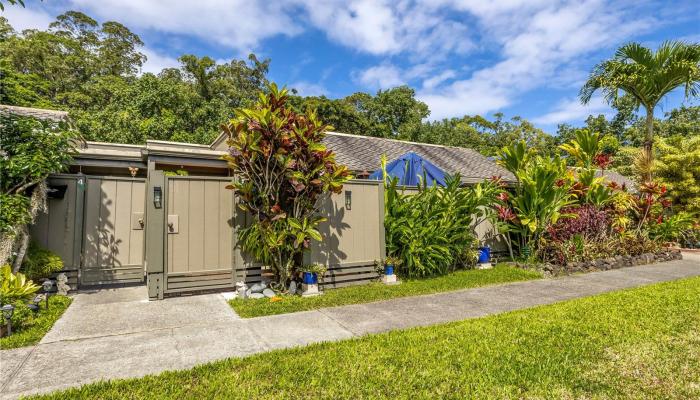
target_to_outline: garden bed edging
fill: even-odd
[[[656,253],[646,253],[634,256],[630,255],[620,255],[612,257],[587,261],[569,263],[565,265],[559,265],[547,263],[539,266],[546,275],[557,276],[567,275],[575,273],[586,272],[601,271],[635,266],[682,259],[681,251],[677,249],[665,249]],[[531,265],[515,262],[515,266],[522,268],[531,268]]]

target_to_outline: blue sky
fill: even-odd
[[[143,72],[158,72],[161,68],[178,65],[176,59],[181,54],[207,55],[221,61],[244,57],[250,52],[272,59],[269,77],[278,83],[296,88],[301,94],[343,97],[358,91],[374,92],[405,83],[416,89],[418,97],[430,106],[432,119],[473,114],[491,115],[500,111],[508,117],[521,115],[552,134],[559,123],[581,124],[588,114],[612,114],[612,110],[599,98],[594,98],[588,106],[582,106],[577,99],[578,90],[593,65],[613,54],[616,47],[632,40],[654,47],[664,40],[679,39],[700,42],[700,7],[696,1],[624,1],[462,0],[385,1],[375,0],[303,0],[281,1],[239,0],[99,0],[26,0],[26,8],[8,6],[3,14],[16,29],[35,28],[45,29],[55,16],[68,10],[80,10],[101,22],[113,20],[123,23],[143,39],[145,46],[142,51],[149,57]],[[682,92],[676,90],[655,111],[659,114],[682,104]],[[699,100],[684,103],[698,105]]]

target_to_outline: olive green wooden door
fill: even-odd
[[[88,177],[85,191],[83,252],[80,275],[81,285],[90,285],[143,282],[144,278],[144,227],[145,179],[106,177]]]
[[[233,267],[234,239],[234,192],[225,188],[230,182],[230,178],[207,177],[165,176],[166,203],[165,224],[166,244],[165,293],[217,289],[232,287],[234,283]]]

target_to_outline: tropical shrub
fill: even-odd
[[[61,271],[64,266],[62,259],[56,254],[32,241],[30,245],[22,265],[22,269],[27,278],[34,281],[38,281],[45,278],[49,278],[53,273]]]
[[[658,182],[667,187],[671,199],[675,208],[683,211],[700,214],[700,135],[690,137],[674,136],[656,140],[657,158],[654,168],[654,174]]]
[[[592,205],[588,204],[583,206],[566,208],[562,211],[571,217],[561,219],[547,228],[547,234],[549,239],[556,241],[566,241],[577,235],[583,238],[592,239],[603,236],[607,236],[610,229],[610,219],[608,214],[604,211]]]
[[[12,302],[14,309],[13,314],[11,318],[13,333],[15,333],[28,327],[31,326],[34,319],[34,313],[27,305],[26,301],[17,300],[17,301]]]
[[[612,162],[610,155],[602,151],[600,135],[586,130],[579,130],[572,141],[559,147],[567,153],[570,160],[575,160],[571,169],[562,168],[563,163],[556,158],[546,159],[531,157],[531,153],[522,142],[502,150],[499,163],[513,172],[519,182],[512,196],[502,193],[496,206],[499,218],[499,228],[504,232],[510,244],[512,234],[522,255],[534,257],[542,261],[564,264],[575,261],[584,261],[621,254],[635,255],[658,249],[659,242],[683,239],[692,226],[691,217],[682,214],[674,216],[670,208],[672,203],[664,186],[653,182],[640,185],[637,193],[632,193],[613,182],[608,182],[597,174],[597,169],[606,169]]]
[[[396,257],[402,261],[394,266],[400,274],[409,277],[421,277],[448,273],[456,268],[472,265],[476,262],[478,241],[473,228],[484,220],[491,218],[493,213],[490,206],[499,190],[494,183],[487,181],[468,187],[461,187],[461,179],[459,175],[446,178],[446,187],[420,185],[416,194],[403,193],[396,178],[386,178],[385,201],[385,224],[387,252],[390,257]]]
[[[0,215],[0,265],[10,262],[11,254],[17,254],[14,261],[14,270],[17,271],[20,267],[29,242],[28,224],[32,223],[39,210],[45,208],[45,179],[49,174],[62,171],[69,163],[75,150],[77,135],[67,124],[38,120],[6,113],[0,113],[0,128],[2,128],[2,140],[0,144]]]
[[[651,239],[667,242],[684,243],[689,238],[692,233],[694,226],[698,224],[698,219],[695,215],[683,212],[681,212],[669,217],[653,220],[649,225],[649,235]]]
[[[235,118],[221,127],[228,135],[229,152],[225,157],[235,178],[228,188],[234,190],[238,199],[238,207],[249,214],[249,224],[238,229],[239,239],[243,250],[274,271],[279,286],[285,285],[292,273],[302,266],[303,253],[309,249],[311,240],[323,240],[317,228],[324,219],[319,214],[324,200],[334,193],[340,193],[344,183],[351,177],[347,167],[336,163],[334,153],[321,143],[326,131],[333,128],[320,122],[313,113],[306,115],[297,113],[287,106],[288,92],[271,83],[266,94],[260,94],[258,101],[253,107],[235,110]]]
[[[0,304],[5,304],[12,303],[18,300],[24,300],[28,299],[39,290],[39,286],[32,281],[27,279],[23,273],[13,273],[10,265],[5,265],[0,268]]]
[[[588,261],[606,258],[619,255],[628,255],[635,256],[647,253],[653,253],[658,251],[661,247],[660,243],[642,235],[630,234],[616,235],[602,235],[596,238],[587,238],[582,235],[575,235],[566,240],[560,241],[549,240],[544,242],[540,248],[540,251],[541,261],[564,265],[574,262]]]
[[[561,211],[575,202],[575,196],[570,192],[572,175],[567,170],[566,163],[557,156],[550,158],[538,156],[532,156],[532,152],[527,149],[524,142],[520,142],[505,148],[499,154],[498,163],[514,174],[518,182],[512,195],[504,191],[498,198],[499,202],[495,206],[500,221],[498,225],[501,232],[505,234],[511,254],[513,254],[513,245],[519,249],[521,254],[527,256],[533,254],[541,236],[549,225],[555,223],[561,218],[568,216]]]

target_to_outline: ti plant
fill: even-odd
[[[336,162],[334,153],[321,142],[331,127],[320,122],[313,112],[306,115],[297,113],[287,106],[288,92],[271,83],[268,88],[268,93],[261,93],[258,101],[252,108],[236,109],[234,119],[221,127],[228,136],[229,151],[225,157],[235,177],[228,188],[234,190],[238,198],[238,207],[249,216],[247,223],[239,231],[239,237],[243,250],[264,264],[271,267],[275,273],[280,287],[286,284],[292,273],[300,269],[304,251],[309,249],[311,240],[322,240],[317,226],[325,220],[319,213],[324,201],[332,193],[340,193],[345,182],[351,178],[349,170]]]
[[[498,162],[516,176],[518,183],[512,196],[504,191],[498,198],[500,202],[496,207],[500,221],[499,227],[505,234],[512,252],[512,234],[522,254],[535,254],[530,252],[531,246],[536,246],[541,236],[547,227],[566,215],[562,213],[562,209],[574,203],[574,197],[570,191],[570,181],[566,178],[568,174],[565,162],[558,157],[548,158],[539,156],[531,157],[523,141],[502,149]]]

